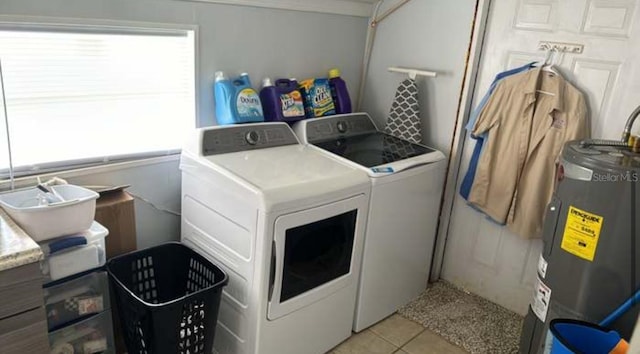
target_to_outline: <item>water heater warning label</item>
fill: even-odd
[[[574,207],[570,205],[568,213],[567,220],[561,244],[561,248],[567,252],[589,261],[593,261],[597,246],[603,221],[603,217],[595,214],[590,213]]]
[[[534,291],[533,298],[531,304],[531,309],[535,314],[542,322],[546,321],[547,312],[548,310],[551,297],[551,289],[546,285],[543,282],[538,276],[537,281],[534,287]]]

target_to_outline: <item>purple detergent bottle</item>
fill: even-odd
[[[335,68],[329,71],[329,84],[331,88],[332,97],[335,105],[336,114],[343,114],[352,112],[351,102],[345,81],[340,77],[340,73],[339,69]]]
[[[305,118],[305,113],[302,95],[298,89],[298,82],[294,79],[279,79],[273,84],[270,78],[263,79],[263,87],[260,93],[260,96],[266,121],[282,121],[291,123]]]

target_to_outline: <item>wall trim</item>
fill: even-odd
[[[3,26],[18,30],[23,28],[28,29],[40,26],[75,29],[84,28],[88,29],[105,30],[111,29],[117,32],[126,32],[126,30],[132,30],[136,32],[143,32],[148,29],[151,33],[161,33],[164,29],[168,33],[182,30],[198,32],[198,25],[181,23],[118,20],[93,18],[73,17],[40,16],[22,15],[0,15],[0,22]]]
[[[51,178],[56,177],[64,179],[95,174],[111,172],[139,167],[143,166],[159,164],[172,163],[176,162],[180,160],[180,154],[175,154],[164,156],[107,164],[75,169],[66,170],[15,178],[15,188],[18,189],[36,185],[38,176],[44,182]],[[10,179],[0,180],[0,191],[6,191],[10,189]]]
[[[280,0],[180,0],[180,1],[203,2],[232,5],[279,9],[286,10],[326,13],[344,15],[363,17],[370,17],[372,13],[375,0]]]

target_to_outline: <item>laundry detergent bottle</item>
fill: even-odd
[[[329,71],[329,83],[331,90],[332,98],[334,102],[336,114],[340,114],[351,113],[352,109],[350,97],[347,88],[346,82],[340,77],[340,73],[339,69],[335,68]]]
[[[216,72],[216,78],[214,88],[215,93],[216,115],[216,120],[219,125],[224,125],[264,121],[262,107],[258,93],[251,87],[251,83],[247,73],[243,73],[238,78],[231,80],[226,77],[223,72]]]
[[[274,85],[270,78],[263,79],[263,86],[260,92],[260,96],[266,121],[281,121],[291,123],[305,118],[305,110],[302,95],[298,88],[298,84],[296,79],[277,79]]]

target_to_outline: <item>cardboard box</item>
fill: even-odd
[[[106,240],[106,252],[107,260],[115,256],[133,251],[137,249],[134,205],[134,198],[124,190],[128,186],[120,186],[97,192],[101,195],[96,204],[95,220],[104,226],[109,230],[109,234]]]

